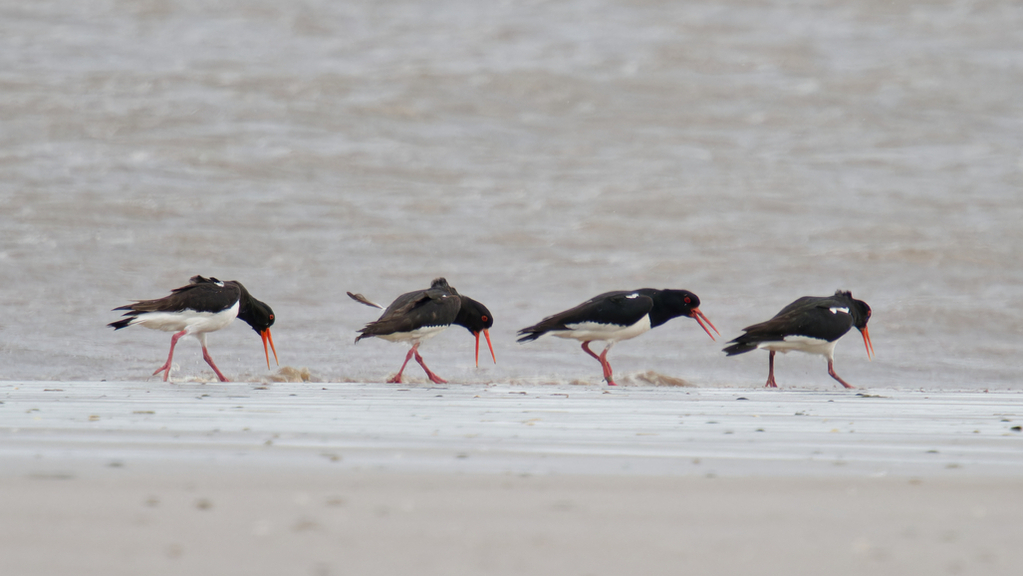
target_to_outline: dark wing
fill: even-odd
[[[448,326],[453,322],[460,308],[460,299],[446,290],[432,289],[428,290],[412,292],[401,295],[386,309],[379,319],[366,325],[360,332],[356,342],[365,337],[408,332],[428,326]]]
[[[213,278],[208,279],[201,276],[194,276],[189,285],[174,289],[170,295],[159,299],[137,301],[134,303],[113,309],[127,311],[123,316],[127,318],[108,325],[117,329],[126,327],[130,321],[142,313],[161,312],[180,312],[184,310],[193,310],[199,312],[217,313],[229,308],[239,301],[242,289],[236,282],[221,282]]]
[[[784,340],[785,336],[804,336],[829,341],[836,340],[845,334],[853,325],[853,318],[849,311],[848,305],[833,298],[803,297],[788,305],[768,321],[752,325],[743,329],[745,334],[730,342],[731,346],[724,349],[728,356],[754,350],[759,343]]]
[[[571,326],[587,322],[624,326],[629,326],[637,322],[653,308],[653,300],[648,296],[628,291],[615,291],[599,295],[573,308],[548,317],[534,325],[520,330],[518,342],[532,341],[551,331],[571,330]]]

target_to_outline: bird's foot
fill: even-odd
[[[829,358],[828,367],[828,371],[829,375],[841,384],[847,389],[852,389],[855,387],[845,382],[842,378],[838,376],[834,370],[833,363]]]
[[[169,365],[164,365],[164,366],[155,371],[152,375],[156,375],[160,373],[160,372],[164,372],[163,379],[164,383],[168,381],[170,369]]]
[[[386,381],[386,383],[390,383],[401,384],[402,382],[402,376],[400,373]]]
[[[448,382],[447,381],[434,374],[431,372],[427,373],[428,378],[434,383],[437,384],[445,384]]]

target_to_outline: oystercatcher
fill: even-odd
[[[453,324],[465,327],[476,337],[476,364],[478,368],[479,337],[481,333],[485,336],[493,358],[496,362],[488,330],[493,324],[493,317],[489,310],[480,302],[459,294],[455,288],[449,286],[445,278],[436,278],[430,288],[399,295],[377,320],[369,323],[360,330],[355,342],[367,337],[377,337],[392,342],[410,342],[412,345],[399,372],[388,383],[401,383],[402,374],[409,360],[414,356],[433,383],[447,383],[427,367],[418,351],[418,347],[423,341],[436,335]],[[361,295],[348,292],[349,296],[360,303],[381,308]]]
[[[570,338],[582,341],[582,350],[602,363],[604,377],[609,385],[614,386],[612,369],[606,357],[609,351],[616,342],[633,338],[676,317],[682,316],[694,318],[713,340],[714,338],[707,326],[718,331],[699,309],[700,299],[690,291],[669,289],[664,290],[644,288],[632,291],[615,291],[601,294],[573,308],[548,317],[534,325],[520,330],[518,342],[532,341],[548,333],[561,338]],[[607,345],[599,356],[588,347],[591,341],[606,341]]]
[[[170,351],[166,363],[152,374],[164,373],[163,381],[168,381],[175,345],[182,336],[195,336],[201,345],[204,359],[214,371],[222,383],[228,381],[214,363],[207,349],[206,334],[226,327],[237,317],[250,325],[262,338],[269,369],[268,341],[277,362],[277,357],[270,330],[275,321],[275,315],[268,305],[252,297],[242,284],[236,281],[222,281],[197,275],[190,279],[190,284],[173,290],[171,294],[163,298],[151,300],[142,300],[113,310],[127,310],[122,320],[107,324],[117,330],[135,325],[176,333],[172,337]]]
[[[769,374],[765,387],[777,387],[774,375],[774,360],[776,352],[786,353],[793,350],[826,356],[828,363],[828,374],[847,388],[854,388],[834,372],[834,350],[838,339],[854,327],[861,332],[869,360],[873,352],[867,325],[871,315],[871,309],[865,302],[852,298],[851,292],[839,290],[831,297],[802,297],[789,304],[770,320],[744,328],[744,334],[731,341],[732,345],[722,349],[730,356],[764,348],[769,351]]]

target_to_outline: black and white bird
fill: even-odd
[[[252,297],[242,284],[236,281],[222,281],[197,275],[190,279],[190,284],[173,290],[171,294],[160,299],[143,300],[113,309],[127,311],[121,320],[108,324],[116,330],[136,325],[174,333],[166,363],[152,374],[164,373],[163,381],[168,381],[175,347],[181,336],[192,336],[197,338],[202,348],[204,359],[214,371],[222,383],[228,381],[214,363],[207,349],[206,334],[225,328],[237,317],[248,324],[262,337],[268,368],[269,360],[268,341],[277,362],[277,357],[270,330],[275,321],[275,315],[268,305]]]
[[[612,370],[607,358],[608,352],[616,342],[633,338],[680,316],[694,318],[713,340],[714,337],[707,325],[718,331],[699,309],[700,301],[696,295],[686,290],[644,288],[632,291],[615,291],[601,294],[573,308],[545,318],[541,322],[519,331],[518,342],[533,341],[546,334],[582,341],[582,350],[601,363],[604,377],[608,384],[614,386]],[[607,345],[599,356],[588,347],[591,341],[606,341]]]
[[[466,328],[476,338],[476,363],[478,367],[479,335],[484,334],[495,364],[496,360],[489,335],[489,328],[493,326],[493,317],[489,310],[480,302],[459,294],[455,288],[449,286],[445,278],[436,278],[431,284],[431,288],[402,294],[391,303],[378,320],[369,323],[357,332],[361,333],[355,340],[356,344],[363,338],[376,337],[392,342],[406,342],[412,345],[398,373],[387,382],[401,383],[403,370],[413,355],[433,383],[447,383],[428,368],[417,350],[422,342],[438,334],[453,324]],[[381,308],[361,295],[348,292],[349,296],[360,303]]]
[[[774,375],[774,360],[776,352],[798,351],[826,356],[828,363],[828,374],[847,388],[854,388],[834,372],[834,351],[837,341],[854,326],[862,335],[869,360],[873,352],[867,325],[871,315],[871,308],[863,301],[854,299],[849,291],[838,290],[832,297],[802,297],[789,304],[770,320],[744,328],[744,334],[731,341],[729,346],[723,349],[729,356],[764,348],[769,351],[769,375],[765,387],[777,387]]]

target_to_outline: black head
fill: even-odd
[[[854,325],[861,330],[865,330],[871,316],[872,312],[871,308],[863,300],[853,300],[853,310],[857,311],[854,314]]]
[[[272,309],[266,304],[249,296],[248,305],[240,307],[238,318],[244,321],[248,324],[258,333],[262,334],[262,332],[269,329],[275,323],[275,316]]]
[[[853,318],[853,325],[859,330],[864,330],[868,323],[872,313],[871,308],[864,301],[854,299],[850,291],[836,290],[834,298],[841,300],[848,305],[850,314]]]
[[[666,289],[661,291],[660,296],[661,306],[672,311],[678,316],[683,316],[690,317],[692,309],[700,307],[700,297],[687,290]]]
[[[869,358],[873,355],[873,351],[872,344],[867,327],[872,311],[869,305],[863,301],[854,299],[850,291],[837,290],[834,297],[844,299],[848,304],[850,312],[853,318],[853,325],[861,332]]]
[[[269,351],[266,344],[272,349],[275,357],[275,362],[279,363],[271,335],[270,328],[275,322],[275,315],[272,309],[266,304],[254,298],[240,285],[242,293],[238,318],[251,326],[262,338],[268,367],[269,369]]]
[[[453,324],[463,326],[473,334],[476,340],[476,363],[478,367],[479,336],[481,333],[485,336],[495,364],[496,360],[489,335],[489,330],[493,325],[493,317],[489,310],[481,303],[468,297],[459,295],[461,306]]]
[[[460,309],[453,323],[464,327],[474,334],[487,330],[493,326],[493,317],[489,310],[480,302],[465,296],[459,296],[461,303]]]
[[[700,300],[698,296],[687,290],[666,289],[658,291],[652,291],[651,297],[655,299],[656,304],[655,309],[651,311],[651,325],[655,327],[675,317],[683,316],[695,319],[713,340],[714,336],[710,330],[718,331],[705,315],[699,310]]]

